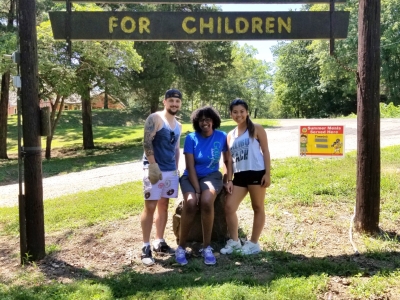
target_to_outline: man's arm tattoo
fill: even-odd
[[[152,146],[152,141],[154,138],[156,131],[156,125],[154,120],[154,116],[150,115],[152,116],[149,116],[145,123],[144,132],[144,149],[146,157],[151,156],[149,155],[154,155],[153,144]]]

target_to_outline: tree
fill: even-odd
[[[287,118],[296,117],[294,118],[314,117],[319,111],[319,107],[321,99],[317,86],[319,85],[319,67],[316,59],[308,47],[312,41],[294,41],[290,43],[281,43],[276,47],[272,49],[275,56],[279,56],[277,63],[277,69],[274,80],[275,97],[274,101],[279,103],[281,113],[281,117]]]
[[[8,159],[7,150],[7,125],[8,115],[9,97],[10,75],[10,69],[12,68],[11,61],[7,61],[1,64],[2,75],[1,80],[0,112],[0,159]],[[8,55],[17,50],[16,47],[16,37],[14,23],[16,17],[15,10],[16,9],[15,0],[11,0],[8,3],[0,2],[1,6],[0,7],[1,13],[0,18],[5,21],[6,26],[0,24],[0,42],[1,46],[0,51],[0,55]]]
[[[234,67],[231,71],[232,76],[238,78],[241,85],[242,96],[246,99],[249,105],[250,112],[253,113],[253,117],[256,118],[258,114],[261,110],[264,117],[268,117],[269,105],[269,101],[268,93],[272,88],[272,83],[271,66],[267,63],[254,58],[257,53],[256,49],[245,44],[244,47],[234,49],[233,53],[234,63],[233,62]]]
[[[357,186],[355,224],[355,228],[359,231],[372,234],[379,231],[380,191],[380,114],[379,110],[380,88],[380,0],[360,0],[359,9],[359,23],[358,62],[357,81],[358,85],[357,94],[358,107],[357,112]]]
[[[382,34],[381,37],[381,65],[382,91],[385,96],[381,101],[385,101],[387,104],[391,102],[396,105],[400,105],[400,59],[399,36],[400,3],[400,0],[382,0],[381,27]]]
[[[143,57],[143,72],[132,74],[132,85],[135,99],[141,103],[143,108],[148,109],[152,112],[158,109],[161,97],[165,90],[171,87],[175,87],[181,89],[184,93],[184,99],[190,100],[183,102],[183,110],[193,110],[196,100],[196,95],[203,100],[203,105],[206,98],[209,105],[214,101],[219,101],[219,92],[220,78],[224,77],[231,61],[231,42],[193,42],[189,41],[181,42],[174,41],[172,42],[137,42],[135,46],[137,50]],[[195,11],[216,10],[216,8],[203,5],[193,5],[189,4],[181,5],[172,5],[158,5],[154,6],[144,5],[128,5],[128,8],[135,11],[149,10],[162,11],[181,11],[186,12]]]
[[[46,146],[45,155],[46,159],[51,159],[51,146],[53,137],[58,123],[61,117],[64,106],[63,103],[65,99],[74,92],[75,83],[76,81],[74,69],[69,64],[68,58],[65,47],[65,43],[61,42],[55,42],[52,37],[50,23],[47,21],[41,23],[38,27],[38,46],[39,68],[39,93],[40,99],[50,104],[51,109],[50,122],[51,130],[50,135],[46,137]]]
[[[314,57],[314,62],[319,68],[317,75],[316,81],[312,82],[316,89],[315,98],[308,98],[312,108],[314,104],[319,102],[318,106],[314,107],[315,111],[314,117],[318,117],[342,115],[346,115],[357,112],[357,88],[356,73],[358,61],[357,51],[358,43],[358,6],[359,0],[349,0],[342,4],[337,4],[338,10],[345,10],[350,12],[350,19],[348,33],[348,37],[343,40],[335,40],[335,48],[333,57],[329,52],[329,42],[324,40],[314,40],[308,45],[304,45],[295,41],[290,43],[299,46],[305,46],[309,57]],[[398,29],[399,24],[400,0],[382,0],[381,23],[381,68],[380,81],[381,89],[380,101],[388,103],[392,102],[396,104],[400,103],[400,54],[398,44],[399,40]],[[310,11],[327,10],[328,4],[306,6]],[[283,65],[278,65],[277,74],[282,66],[288,70],[291,66],[282,59]],[[279,85],[283,94],[285,90],[284,85]],[[294,95],[300,98],[300,91]],[[275,99],[280,101],[283,99],[279,97]],[[281,47],[286,47],[282,43]],[[279,55],[279,51],[274,54]]]
[[[171,61],[171,45],[166,42],[135,42],[135,48],[137,52],[143,59],[142,67],[144,71],[140,72],[131,72],[130,83],[131,81],[131,87],[134,91],[137,99],[137,101],[145,101],[150,109],[151,114],[159,109],[160,98],[176,79],[176,71],[175,66]]]
[[[73,42],[72,55],[70,59],[64,42],[60,42],[54,41],[49,20],[41,23],[38,28],[39,36],[40,75],[41,85],[41,96],[46,99],[51,99],[53,109],[57,109],[62,110],[63,106],[59,104],[67,97],[74,93],[80,94],[82,103],[82,117],[83,149],[90,149],[94,147],[90,93],[94,89],[106,89],[112,92],[119,92],[124,79],[123,75],[134,70],[140,70],[140,64],[141,60],[139,56],[133,48],[133,42],[115,41],[89,42]],[[46,153],[46,158],[50,158],[51,138],[52,140],[58,119],[62,114],[53,112],[52,115],[52,134],[47,138]],[[99,10],[98,6],[92,5],[83,6],[75,5],[76,10]]]

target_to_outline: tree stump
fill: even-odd
[[[226,198],[226,193],[224,189],[217,195],[214,204],[214,222],[212,232],[212,242],[225,242],[228,236],[227,224],[226,222],[224,209]],[[197,242],[202,243],[203,239],[201,219],[201,213],[199,209],[196,214],[190,231],[187,238],[187,242]],[[179,245],[180,231],[180,222],[183,204],[183,201],[181,201],[176,208],[175,213],[173,217],[173,227],[174,233],[176,237],[177,242]]]

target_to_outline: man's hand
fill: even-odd
[[[162,174],[159,167],[157,163],[152,163],[154,164],[149,164],[149,170],[148,175],[149,179],[152,184],[156,184],[159,180],[162,180]]]

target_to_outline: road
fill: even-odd
[[[55,176],[43,179],[43,192],[45,200],[68,194],[84,191],[93,190],[102,187],[112,186],[141,179],[142,173],[141,162],[130,162],[96,169],[62,175]],[[357,149],[357,126],[356,119],[288,119],[286,120],[279,120],[279,126],[267,129],[267,133],[271,158],[274,159],[297,156],[299,151],[299,136],[298,134],[300,125],[345,125],[345,152],[353,151]],[[393,145],[400,145],[400,119],[381,119],[381,147],[385,147]],[[13,185],[0,186],[0,196],[1,194],[0,206],[14,206],[18,204],[18,184],[11,184]],[[184,159],[182,154],[179,167],[182,173],[184,169]]]

